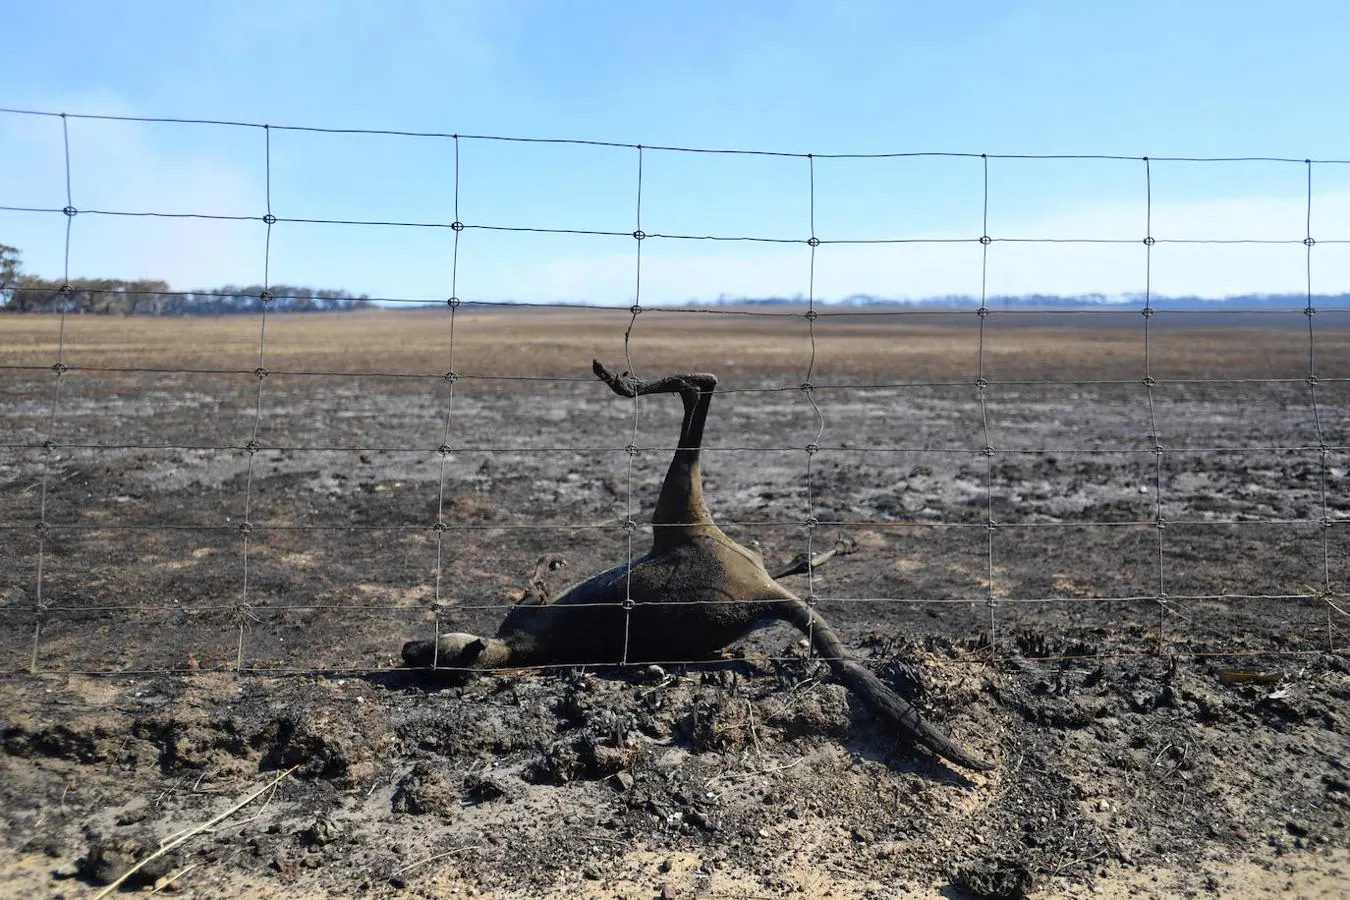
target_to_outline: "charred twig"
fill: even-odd
[[[252,793],[209,821],[179,833],[176,837],[162,844],[160,848],[138,862],[94,896],[93,900],[101,900],[117,888],[133,874],[155,859],[169,852],[196,835],[213,827],[231,816],[270,789],[279,784],[300,766],[296,765],[284,771],[270,782]]]

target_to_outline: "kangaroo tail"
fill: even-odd
[[[802,600],[794,598],[784,602],[780,608],[781,617],[810,636],[815,650],[828,662],[836,676],[871,707],[913,739],[941,757],[971,770],[986,771],[995,768],[992,763],[970,753],[924,719],[916,708],[892,690],[874,674],[849,654],[833,628],[817,613]]]

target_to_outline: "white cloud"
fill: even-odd
[[[251,167],[229,153],[237,147],[195,134],[189,144],[171,126],[71,118],[68,124],[72,206],[82,211],[71,223],[70,275],[77,277],[163,278],[176,287],[196,287],[262,278],[264,226],[257,222],[100,215],[92,210],[257,216],[265,210],[263,137],[250,134],[256,146]],[[21,174],[12,187],[0,189],[0,205],[51,208],[65,207],[65,142],[59,118],[3,116],[0,120],[6,150],[0,150],[0,167]],[[17,244],[24,253],[26,271],[56,278],[64,267],[64,218],[58,214],[23,213],[6,216],[6,242]],[[116,95],[103,91],[51,99],[37,108],[105,115],[136,115],[135,111]]]

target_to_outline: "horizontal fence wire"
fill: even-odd
[[[348,135],[361,135],[424,138],[458,141],[485,141],[601,147],[708,154],[761,156],[807,159],[894,159],[927,157],[1062,160],[1139,161],[1139,156],[1100,154],[992,154],[967,152],[917,151],[862,153],[812,153],[748,149],[706,148],[544,137],[501,136],[422,131],[282,125],[201,118],[132,116],[107,114],[84,114],[0,107],[0,114],[67,119],[78,119],[159,124],[224,126],[238,128]],[[1153,160],[1169,162],[1263,162],[1350,165],[1350,159],[1305,159],[1271,156],[1231,156],[1223,157],[1153,156]]]
[[[1332,513],[1331,455],[1350,452],[1327,428],[1325,390],[1350,378],[1321,373],[1316,357],[1318,315],[1350,311],[1313,293],[1313,247],[1350,244],[1350,235],[1312,236],[1313,175],[1316,168],[1350,166],[1350,160],[1252,156],[1208,157],[928,152],[816,153],[704,148],[532,137],[295,126],[204,119],[92,115],[0,108],[0,116],[35,117],[60,122],[66,190],[62,206],[6,205],[0,192],[0,212],[62,218],[65,234],[56,347],[49,362],[0,364],[0,373],[50,380],[40,425],[30,438],[0,435],[0,449],[39,457],[36,520],[0,521],[8,541],[32,535],[31,571],[22,579],[29,603],[0,607],[0,614],[32,617],[28,666],[0,674],[131,675],[228,671],[243,674],[377,674],[382,666],[264,665],[248,651],[266,633],[265,616],[314,613],[422,616],[433,641],[453,611],[508,612],[514,603],[465,601],[446,571],[456,533],[568,531],[620,533],[629,559],[641,552],[640,534],[675,525],[646,520],[637,505],[639,458],[676,452],[676,444],[638,445],[641,406],[634,396],[627,442],[591,446],[535,446],[507,441],[477,446],[453,441],[464,410],[455,389],[464,382],[583,384],[589,377],[462,371],[457,356],[457,316],[474,309],[566,309],[609,316],[623,337],[626,370],[640,371],[630,345],[648,313],[801,321],[808,347],[794,383],[717,389],[722,394],[786,394],[799,398],[811,424],[801,444],[705,446],[706,453],[801,453],[803,492],[784,501],[786,516],[761,520],[730,517],[718,524],[743,529],[791,529],[809,560],[822,541],[821,529],[983,530],[981,588],[961,596],[834,596],[820,594],[814,566],[806,566],[803,598],[809,606],[874,604],[984,608],[982,630],[953,661],[980,665],[1007,660],[1066,662],[1150,655],[1238,659],[1344,653],[1350,596],[1332,579],[1332,536],[1350,523]],[[269,368],[268,326],[284,302],[304,298],[271,288],[273,229],[280,224],[445,230],[451,246],[445,299],[369,298],[373,304],[447,307],[449,316],[442,372],[358,371],[321,368]],[[72,185],[70,120],[244,129],[261,134],[266,205],[256,215],[78,207]],[[291,217],[273,211],[273,134],[290,132],[440,141],[453,149],[453,207],[448,221]],[[635,186],[632,229],[575,229],[463,220],[460,209],[461,147],[466,143],[558,145],[631,151]],[[71,281],[71,235],[81,216],[258,222],[266,229],[258,291],[156,291],[76,286]],[[258,325],[255,368],[103,365],[70,360],[66,329],[75,294],[255,300]],[[981,163],[981,234],[962,237],[821,238],[816,232],[817,160],[969,159]],[[128,451],[228,454],[244,458],[241,521],[222,524],[63,520],[51,507],[69,453],[116,455]],[[659,153],[767,157],[800,161],[810,218],[780,236],[648,231],[643,230],[643,161]],[[86,534],[113,543],[117,535],[158,532],[221,534],[238,542],[240,570],[236,597],[215,602],[107,602],[90,583],[87,604],[53,598],[51,569],[62,536]],[[268,453],[382,453],[439,457],[434,519],[388,524],[280,522],[258,511],[260,463]],[[70,379],[83,375],[255,377],[247,412],[249,439],[238,444],[74,439],[59,429]],[[432,534],[435,561],[425,599],[409,603],[280,603],[258,597],[258,541],[268,533]],[[461,234],[471,231],[634,239],[632,305],[625,308],[573,302],[505,301],[460,296]],[[561,523],[456,521],[448,478],[457,454],[626,454],[622,518]],[[990,227],[990,160],[1103,161],[1139,167],[1145,230],[1138,238],[1001,234]],[[1297,167],[1307,174],[1305,232],[1280,238],[1171,238],[1152,234],[1154,163],[1261,163]],[[441,389],[438,446],[268,442],[264,437],[268,383],[285,378],[425,380]],[[801,310],[643,304],[643,246],[647,240],[800,246],[810,257]],[[880,309],[831,306],[817,299],[816,254],[820,246],[976,244],[981,247],[979,303],[947,308],[899,306]],[[832,515],[820,505],[821,459],[831,453],[908,454],[967,457],[978,464],[981,497],[970,520],[883,520]],[[1148,530],[1152,535],[1152,590],[1114,595],[1009,597],[1001,587],[996,556],[1017,529],[1100,528]],[[817,371],[817,325],[829,319],[969,316],[976,321],[976,366],[968,378],[865,383],[822,377]],[[998,459],[1047,455],[1152,457],[1148,517],[1044,521],[999,519],[1004,490],[995,471]],[[1128,303],[1058,309],[998,306],[988,292],[989,248],[1031,244],[1115,244],[1144,246],[1144,293]],[[1165,245],[1304,245],[1307,295],[1301,309],[1261,306],[1220,309],[1155,302],[1152,289],[1152,248]],[[1169,592],[1168,534],[1177,528],[1259,527],[1317,528],[1321,568],[1286,592]],[[44,660],[44,631],[65,617],[128,615],[226,615],[235,640],[232,664],[192,666],[91,668]],[[1302,455],[1316,460],[1316,507],[1309,516],[1170,516],[1164,477],[1165,464],[1183,454],[1259,453]],[[1202,320],[1217,313],[1250,321],[1302,312],[1307,322],[1307,372],[1301,377],[1158,377],[1151,364],[1156,319]],[[1120,378],[991,378],[985,327],[992,316],[1054,322],[1138,314],[1143,347],[1143,369]],[[991,424],[990,402],[1007,388],[1122,386],[1141,389],[1149,412],[1147,434],[1100,447],[998,447]],[[1301,385],[1307,392],[1316,441],[1279,444],[1168,443],[1157,414],[1158,392],[1168,386]],[[978,412],[977,446],[852,445],[834,436],[824,413],[834,392],[895,392],[938,388],[971,389]],[[1052,605],[1127,604],[1157,612],[1148,647],[1029,653],[1012,646],[1006,610]],[[1169,632],[1178,625],[1219,643],[1231,636],[1195,619],[1185,604],[1311,604],[1325,611],[1324,647],[1299,647],[1284,634],[1259,635],[1270,647],[1199,647]],[[628,637],[634,617],[648,613],[627,588],[623,604],[569,603],[567,609],[605,608],[623,614],[623,653],[588,665],[707,665],[726,661],[705,659],[629,660]],[[746,601],[672,598],[661,607],[710,607]],[[755,655],[757,662],[796,662],[804,656]],[[541,664],[515,674],[574,667]],[[435,657],[432,668],[454,669]]]

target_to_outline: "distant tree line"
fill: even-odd
[[[19,250],[0,243],[0,312],[65,312],[80,314],[153,315],[221,315],[255,313],[261,309],[262,285],[229,285],[210,290],[180,292],[171,290],[166,281],[80,278],[65,282],[24,274],[21,269]],[[286,285],[270,285],[271,300],[269,306],[273,311],[306,312],[349,310],[371,306],[368,295],[355,295],[345,291]]]
[[[1130,294],[1110,296],[1098,292],[1078,295],[1034,294],[989,296],[984,303],[988,308],[1042,309],[1048,310],[1103,307],[1126,309],[1142,308],[1146,302],[1143,294]],[[1153,309],[1221,308],[1230,310],[1253,309],[1281,309],[1302,310],[1310,300],[1306,293],[1253,294],[1219,297],[1150,295],[1148,302]],[[865,307],[927,306],[942,307],[978,307],[981,301],[978,297],[962,294],[925,297],[920,299],[901,299],[869,294],[853,294],[830,305]],[[733,297],[721,294],[713,303],[758,306],[804,305],[807,298],[799,294],[792,297]],[[1312,307],[1350,307],[1350,293],[1311,295]]]
[[[175,292],[163,280],[71,279],[68,292],[63,292],[63,282],[23,274],[18,249],[0,243],[0,312],[68,312],[88,314],[151,315],[219,315],[257,313],[261,307],[262,285],[228,285],[212,290]],[[289,285],[270,285],[270,310],[293,312],[340,311],[371,307],[369,295]],[[1147,301],[1153,309],[1208,308],[1236,310],[1258,308],[1301,310],[1310,301],[1306,293],[1228,295],[1224,298],[1152,295]],[[1146,300],[1142,294],[1108,296],[1097,292],[1077,295],[1034,294],[989,296],[984,303],[990,308],[1053,309],[1095,307],[1140,308]],[[852,294],[831,305],[863,307],[928,306],[961,308],[977,306],[981,301],[972,295],[954,294],[911,300],[871,294]],[[764,306],[805,304],[806,296],[735,297],[724,294],[707,303]],[[1312,295],[1312,307],[1350,307],[1350,293]]]

